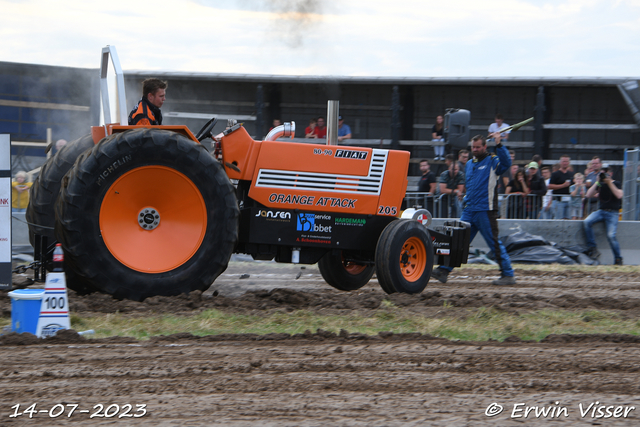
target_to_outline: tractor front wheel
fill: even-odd
[[[343,252],[337,253],[330,251],[322,257],[318,263],[319,270],[322,276],[327,283],[338,290],[347,291],[351,291],[359,289],[367,284],[373,275],[375,268],[371,265],[360,264],[344,260]]]
[[[419,293],[427,286],[433,266],[434,258],[433,246],[428,231],[420,222],[409,219],[400,219],[389,224],[383,231],[378,241],[376,249],[376,272],[378,280],[383,290],[388,293],[396,292],[412,294]]]

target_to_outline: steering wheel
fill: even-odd
[[[211,135],[211,131],[212,131],[217,122],[217,118],[213,117],[215,118],[210,119],[195,136],[197,140],[201,142],[203,140]]]

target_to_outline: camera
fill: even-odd
[[[606,179],[607,177],[606,173],[602,172],[600,172],[598,176],[599,181],[604,181],[605,177]]]

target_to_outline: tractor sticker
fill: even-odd
[[[333,226],[331,222],[332,220],[332,216],[327,214],[303,213],[297,213],[296,230],[301,233],[296,238],[296,242],[331,244],[332,235],[331,235]]]
[[[331,156],[333,153],[334,152],[330,149],[322,149],[314,148],[313,150],[313,154],[316,155],[324,155]]]
[[[366,219],[362,218],[342,218],[336,217],[335,220],[335,225],[352,226],[357,226],[361,227],[365,225],[366,223]]]
[[[271,193],[268,199],[270,203],[288,204],[297,205],[312,205],[326,207],[333,207],[355,209],[355,203],[359,200],[357,199],[329,197],[319,197],[316,201],[315,196],[283,194],[281,193]]]
[[[339,207],[344,208],[350,208],[355,209],[355,202],[357,202],[357,199],[340,198],[326,197],[320,197],[315,204],[315,206]]]
[[[308,213],[297,213],[297,223],[296,230],[299,231],[310,232],[327,233],[331,233],[332,229],[332,226],[319,223],[316,222],[316,219],[320,220],[331,221],[331,215]]]
[[[314,199],[315,201],[315,196],[300,195],[296,195],[277,193],[273,193],[269,195],[269,202],[273,203],[292,204],[309,205],[313,205]]]
[[[394,216],[397,215],[397,208],[393,206],[382,206],[382,205],[378,207],[378,214],[381,215],[390,215]]]
[[[260,210],[255,216],[264,218],[268,221],[290,222],[291,218],[291,212],[282,211]]]
[[[367,158],[368,152],[366,151],[344,150],[340,149],[336,151],[335,158],[348,158],[353,159],[366,160]]]

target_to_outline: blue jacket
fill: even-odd
[[[506,171],[511,165],[511,159],[508,151],[504,146],[500,145],[496,149],[497,154],[487,154],[484,158],[480,159],[475,158],[471,161],[467,162],[465,171],[466,179],[466,194],[464,201],[465,210],[472,211],[487,211],[498,210],[497,182],[500,175]]]

